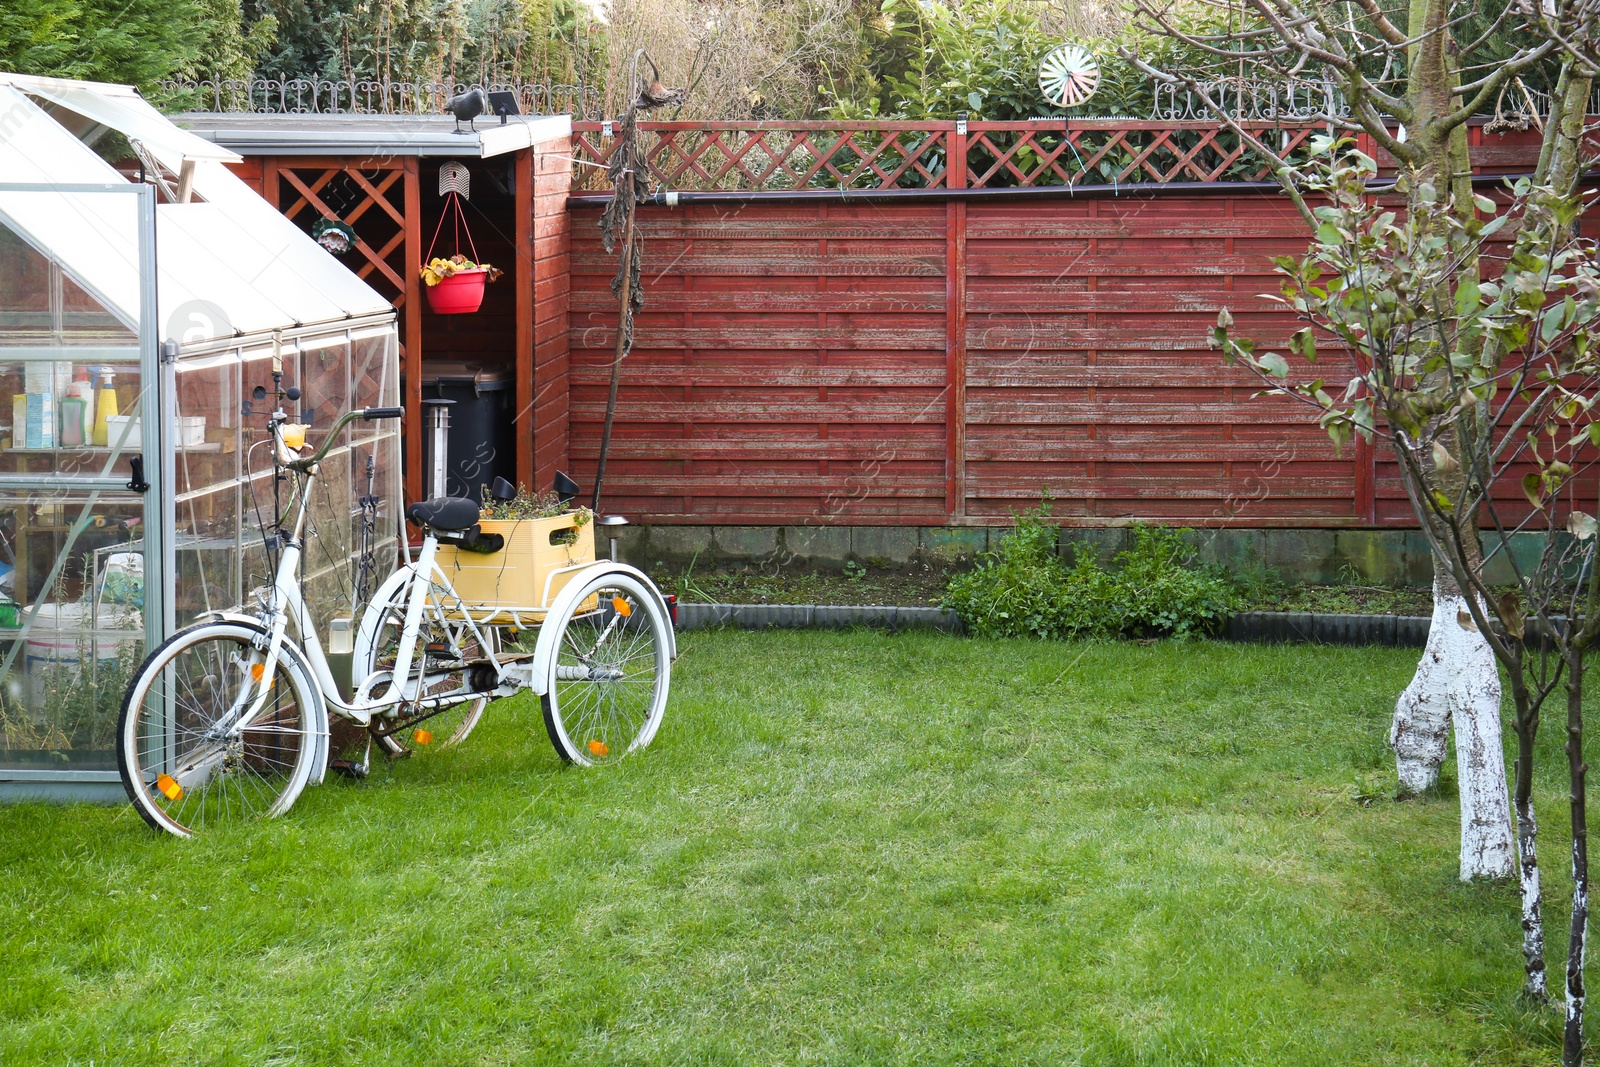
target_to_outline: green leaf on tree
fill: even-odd
[[[1273,352],[1269,352],[1264,354],[1255,361],[1257,368],[1266,374],[1281,379],[1287,378],[1289,370],[1287,363],[1283,356]]]
[[[1564,317],[1559,308],[1551,308],[1544,314],[1540,330],[1540,340],[1549,345],[1564,329]]]
[[[1290,350],[1310,362],[1315,362],[1317,357],[1316,342],[1311,328],[1307,327],[1296,331],[1291,337],[1289,343]]]
[[[1543,481],[1541,475],[1536,472],[1531,472],[1524,475],[1521,481],[1522,488],[1526,497],[1535,508],[1542,510],[1544,506],[1542,495]]]

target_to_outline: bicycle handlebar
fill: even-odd
[[[305,473],[322,461],[338,439],[339,432],[352,422],[358,419],[368,420],[393,419],[403,418],[405,412],[403,407],[369,407],[348,412],[341,416],[328,432],[322,444],[312,456],[284,464],[287,468]]]

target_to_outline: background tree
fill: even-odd
[[[1057,2],[1045,5],[1029,0],[953,0],[948,4],[930,4],[915,0],[883,0],[877,17],[864,23],[860,39],[872,57],[860,63],[871,73],[852,76],[831,68],[823,90],[826,114],[839,118],[882,117],[949,120],[962,113],[985,120],[1008,121],[1055,113],[1037,86],[1038,64],[1045,54],[1064,41],[1078,42],[1102,58],[1102,79],[1096,95],[1072,114],[1081,117],[1125,116],[1146,119],[1156,104],[1151,82],[1142,71],[1116,57],[1120,46],[1180,70],[1205,59],[1187,57],[1188,47],[1170,37],[1152,34],[1130,20],[1120,6]],[[1214,17],[1202,11],[1173,17],[1187,28],[1201,33]]]
[[[495,83],[530,82],[569,83],[582,82],[591,69],[597,45],[592,10],[571,0],[247,0],[249,17],[257,24],[270,20],[278,24],[273,45],[259,59],[257,74],[268,77]]]
[[[0,68],[18,73],[134,84],[149,93],[156,93],[163,78],[198,65],[209,33],[200,0],[8,0],[0,6]],[[232,24],[237,32],[237,11]]]
[[[847,69],[864,54],[859,34],[864,30],[862,0],[728,0],[711,6],[691,0],[607,0],[604,10],[607,19],[605,65],[595,82],[602,88],[606,115],[620,115],[631,102],[629,74],[633,57],[640,48],[649,51],[666,77],[688,89],[686,102],[655,117],[669,119],[805,118],[813,114],[828,71]]]
[[[1492,105],[1522,74],[1557,72],[1556,108],[1572,103],[1581,116],[1593,77],[1589,66],[1561,47],[1562,37],[1582,39],[1588,34],[1582,10],[1547,7],[1551,14],[1524,16],[1520,0],[1414,0],[1404,12],[1388,10],[1377,0],[1251,0],[1209,5],[1222,28],[1197,31],[1181,19],[1195,6],[1134,0],[1136,27],[1183,45],[1191,66],[1166,69],[1124,46],[1122,54],[1156,80],[1184,88],[1256,151],[1275,161],[1284,186],[1314,230],[1322,226],[1302,196],[1307,176],[1240,125],[1228,108],[1227,89],[1251,78],[1279,85],[1290,79],[1318,79],[1337,89],[1338,107],[1327,107],[1313,117],[1339,130],[1364,132],[1407,173],[1405,216],[1436,236],[1475,216],[1466,122]],[[1461,877],[1509,875],[1512,862],[1500,728],[1501,691],[1494,651],[1482,633],[1460,625],[1479,606],[1466,604],[1464,589],[1446,559],[1436,556],[1434,625],[1416,675],[1397,703],[1391,735],[1402,791],[1419,792],[1435,783],[1452,722],[1456,731],[1462,815]],[[1572,125],[1554,118],[1546,126],[1546,149],[1536,181],[1570,192],[1581,145]],[[1460,480],[1486,445],[1488,430],[1475,409],[1452,419],[1438,440],[1447,468]],[[1472,572],[1481,576],[1485,560],[1472,515],[1464,515]],[[1449,290],[1476,285],[1478,262],[1469,257]],[[1435,516],[1421,508],[1417,515],[1436,542],[1442,534]],[[1519,723],[1519,762],[1531,763],[1531,739],[1523,739]],[[1519,840],[1531,850],[1533,826],[1519,824]],[[1438,322],[1439,336],[1454,335],[1454,321]]]
[[[9,0],[0,6],[0,68],[19,73],[133,84],[157,104],[169,103],[161,81],[178,75],[195,79],[248,76],[277,30],[275,18],[258,19],[246,32],[239,0]]]

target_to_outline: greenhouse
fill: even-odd
[[[345,409],[398,403],[398,356],[393,307],[228,171],[237,156],[173,126],[128,87],[0,74],[0,244],[9,268],[0,273],[0,397],[0,509],[0,796],[27,794],[121,798],[113,738],[124,687],[150,647],[203,614],[245,605],[271,573],[275,544],[267,535],[280,501],[263,439],[275,386],[291,391],[313,439]],[[362,421],[351,428],[323,469],[304,575],[320,621],[347,615],[396,559],[400,455],[398,424]]]

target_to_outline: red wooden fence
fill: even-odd
[[[1224,365],[1205,340],[1220,307],[1230,307],[1241,331],[1280,346],[1297,324],[1258,296],[1276,290],[1270,257],[1305,250],[1305,224],[1279,193],[1217,183],[1204,190],[1153,186],[1191,178],[1214,137],[1187,156],[1145,123],[1138,155],[1164,177],[1143,186],[1077,196],[968,192],[971,137],[987,138],[988,175],[1033,127],[987,130],[975,122],[964,135],[954,125],[852,129],[854,171],[812,146],[804,169],[749,125],[651,126],[653,167],[680,188],[767,185],[783,166],[789,183],[877,183],[870,200],[753,192],[641,209],[646,304],[624,372],[606,488],[607,506],[650,523],[940,525],[1001,523],[1048,491],[1065,523],[1097,526],[1135,518],[1195,525],[1316,526],[1412,525],[1410,509],[1391,468],[1359,444],[1338,455],[1304,410],[1282,400],[1254,398],[1255,379]],[[609,284],[616,262],[598,244],[598,196],[574,196],[572,205],[570,455],[580,481],[594,476],[616,316]],[[941,165],[925,167],[896,133],[933,138]],[[790,143],[839,145],[815,124],[789,124]],[[598,156],[596,124],[577,124],[577,158]],[[884,192],[914,174],[937,191]],[[1046,151],[1030,173],[1046,182]],[[697,152],[679,134],[699,131]]]

